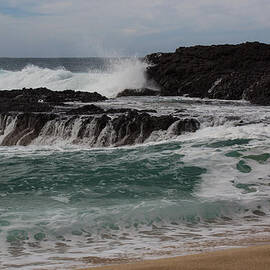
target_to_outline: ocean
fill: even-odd
[[[195,117],[202,125],[198,131],[175,136],[170,130],[153,132],[145,143],[130,146],[89,148],[86,144],[74,145],[71,140],[60,138],[36,140],[29,146],[0,147],[0,269],[67,269],[153,258],[168,257],[222,248],[249,245],[253,242],[262,242],[269,237],[270,225],[270,107],[250,105],[247,101],[226,101],[179,97],[129,97],[115,98],[117,93],[126,88],[137,88],[149,86],[144,74],[147,64],[138,59],[123,58],[119,59],[86,58],[64,59],[15,59],[1,58],[0,63],[0,89],[13,89],[44,86],[54,90],[72,89],[92,92],[96,91],[110,98],[106,101],[96,103],[101,107],[145,109],[155,109],[159,115],[169,114]]]
[[[52,90],[64,90],[68,89],[86,91],[98,91],[99,93],[109,97],[115,96],[118,92],[127,88],[140,88],[145,87],[147,83],[143,72],[148,65],[137,58],[50,58],[46,59],[42,58],[0,58],[0,89],[20,89],[24,87],[31,87],[36,88],[42,86],[46,87]]]

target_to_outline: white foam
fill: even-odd
[[[2,70],[0,73],[0,89],[6,90],[19,89],[24,87],[29,88],[46,87],[53,90],[64,90],[69,89],[93,92],[95,91],[108,97],[113,97],[119,92],[127,88],[141,88],[147,86],[145,75],[145,71],[147,64],[136,58],[130,59],[121,59],[112,63],[108,63],[109,67],[105,71],[99,70],[91,71],[84,73],[73,73],[61,67],[56,69],[42,68],[33,65],[29,65],[19,71],[8,71]]]
[[[0,117],[0,145],[6,136],[11,132],[12,132],[15,126],[16,121],[17,117],[9,116],[3,116],[2,118]],[[2,127],[3,130],[1,130]]]

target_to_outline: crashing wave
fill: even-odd
[[[120,92],[127,88],[135,89],[140,88],[147,87],[148,83],[145,77],[145,71],[148,65],[144,62],[136,58],[130,58],[128,59],[122,59],[109,63],[107,67],[102,70],[89,70],[88,72],[74,73],[61,67],[55,69],[43,68],[33,65],[28,65],[21,70],[15,71],[0,70],[0,89],[5,90],[17,89],[26,87],[27,88],[31,88],[46,87],[53,90],[59,90],[74,89],[83,91],[94,92],[96,91],[103,95],[110,97],[116,96]]]

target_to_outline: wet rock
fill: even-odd
[[[133,110],[129,108],[111,108],[105,111],[107,112],[105,113],[110,114],[114,114],[127,113]]]
[[[94,93],[89,93],[77,92],[69,90],[61,92],[55,92],[45,88],[27,89],[8,91],[0,91],[0,145],[6,146],[19,145],[25,146],[30,144],[34,141],[43,144],[50,144],[55,142],[55,140],[63,140],[75,144],[85,144],[92,147],[130,145],[138,143],[142,143],[151,135],[153,131],[170,131],[170,127],[175,123],[174,130],[174,134],[178,135],[184,132],[195,132],[199,127],[199,123],[193,119],[183,119],[169,115],[156,115],[156,110],[137,110],[129,108],[112,108],[106,109],[102,107],[91,104],[78,107],[78,103],[65,104],[62,102],[92,102],[98,99],[104,100],[103,97]]]
[[[23,113],[21,114],[16,115],[16,120],[13,128],[10,133],[7,134],[3,140],[1,144],[2,145],[4,146],[21,145],[25,146],[30,144],[40,133],[41,130],[47,122],[55,118],[57,116],[53,114],[41,114],[27,113]],[[3,115],[1,115],[1,118],[3,118]]]
[[[107,98],[103,96],[96,92],[86,92],[70,90],[67,90],[63,91],[56,91],[58,92],[53,91],[53,93],[56,93],[56,96],[63,100],[62,102],[81,102],[86,103],[102,101],[107,100]]]
[[[115,140],[116,145],[124,145],[128,144],[141,143],[145,141],[149,137],[153,131],[160,130],[167,130],[171,125],[179,120],[179,119],[170,115],[160,116],[152,116],[146,113],[139,113],[136,111],[130,111],[127,115],[123,115],[118,118],[114,119],[112,122],[113,127],[116,133]],[[190,128],[191,124],[188,127],[188,120],[185,120],[186,125],[179,125],[179,135],[182,127],[182,132],[186,129],[186,131],[196,131],[199,127],[199,123],[196,128]],[[193,119],[188,119],[192,122],[193,122]]]
[[[174,53],[157,53],[146,56],[146,60],[152,64],[147,70],[147,75],[149,80],[153,80],[157,83],[161,90],[161,95],[168,96],[179,96],[187,95],[191,97],[238,100],[244,97],[253,103],[270,105],[270,98],[269,81],[266,77],[270,76],[270,45],[254,42],[253,43],[247,42],[247,43],[236,45],[221,45],[205,46],[183,47],[178,48]]]
[[[92,105],[86,105],[78,108],[72,109],[67,112],[67,114],[72,115],[86,115],[99,114],[104,113],[104,110],[101,108],[95,105],[91,104]]]
[[[253,103],[261,105],[270,105],[270,74],[269,74],[261,77],[260,80],[259,80],[254,83],[248,88],[244,91],[243,97],[248,100],[249,100]]]
[[[254,210],[253,213],[254,214],[258,216],[264,216],[267,215],[263,212],[259,210]]]
[[[161,93],[157,90],[155,90],[147,88],[142,88],[138,89],[126,89],[121,92],[117,94],[117,97],[134,96],[156,96],[160,94]]]
[[[194,132],[200,128],[200,123],[195,119],[191,118],[185,118],[187,119],[182,119],[177,121],[172,125],[171,129],[171,133],[172,133],[175,135],[180,135],[184,132]]]
[[[49,112],[53,111],[53,106],[47,103],[28,103],[24,102],[10,101],[0,100],[0,113],[3,112]]]
[[[6,90],[0,91],[0,112],[8,112],[12,111],[23,112],[48,112],[53,110],[55,106],[64,106],[64,102],[83,102],[87,103],[101,101],[106,100],[106,98],[99,94],[95,92],[93,93],[77,91],[70,90],[60,91],[53,91],[46,88],[38,88],[34,89],[30,88],[28,89],[24,88],[20,90]]]
[[[128,113],[132,111],[136,111],[142,113],[144,112],[149,113],[157,113],[157,111],[155,110],[138,110],[127,108],[111,108],[106,110],[102,108],[92,104],[88,105],[87,105],[72,109],[67,111],[67,115],[85,115],[104,114],[102,113],[111,114],[121,114]]]
[[[144,110],[138,110],[127,108],[113,108],[106,110],[106,112],[107,114],[126,113],[133,111],[136,111],[141,113],[145,112],[146,113],[157,113],[157,111],[152,109]]]
[[[160,116],[162,117],[150,116],[149,114],[145,113],[140,114],[136,111],[131,111],[126,115],[122,115],[112,121],[112,125],[114,130],[116,134],[115,138],[115,142],[117,146],[138,143],[142,143],[145,139],[149,137],[154,130],[164,130],[168,128],[171,124],[177,120],[171,116]]]
[[[76,115],[54,114],[19,113],[14,115],[4,114],[0,114],[0,134],[2,138],[0,145],[6,146],[17,145],[29,145],[35,139],[43,143],[48,144],[53,143],[56,139],[64,140],[70,143],[79,144],[85,144],[91,147],[133,145],[131,144],[142,143],[151,135],[153,131],[162,131],[171,132],[171,128],[174,124],[175,134],[178,135],[184,132],[195,132],[199,127],[199,123],[193,119],[180,119],[171,115],[165,115],[161,116],[153,115],[135,110],[131,110],[127,112],[110,116],[105,113],[101,115]]]

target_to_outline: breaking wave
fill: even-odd
[[[22,70],[16,71],[0,70],[0,89],[4,90],[19,89],[24,87],[29,88],[46,87],[53,90],[64,90],[68,89],[92,92],[96,91],[97,92],[108,97],[113,97],[119,92],[127,88],[140,88],[148,86],[145,76],[145,71],[147,64],[137,58],[130,58],[128,59],[121,59],[110,61],[101,69],[90,70],[87,72],[74,73],[62,67],[53,69],[47,68],[42,68],[38,66],[30,64],[25,66]]]

